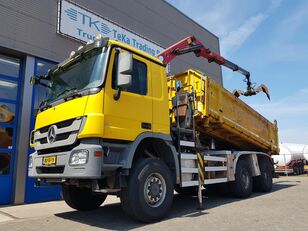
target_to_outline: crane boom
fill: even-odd
[[[164,50],[157,55],[157,57],[163,57],[163,61],[165,65],[171,62],[176,56],[181,55],[192,52],[194,52],[197,57],[202,57],[208,60],[209,63],[214,62],[218,64],[226,67],[234,71],[237,71],[246,77],[250,76],[250,72],[242,68],[218,54],[212,51],[208,48],[203,45],[200,41],[193,36],[188,36],[188,37],[178,42]]]
[[[208,60],[209,63],[214,62],[220,65],[224,66],[245,76],[246,80],[247,87],[247,91],[235,90],[234,93],[235,96],[239,97],[240,95],[249,96],[257,94],[258,92],[262,90],[267,96],[270,99],[269,93],[267,87],[263,84],[259,91],[259,86],[256,91],[252,85],[250,78],[250,72],[241,67],[234,63],[226,59],[219,54],[212,51],[208,48],[203,45],[198,39],[193,36],[189,36],[183,39],[167,48],[155,56],[159,58],[162,57],[162,62],[166,65],[169,63],[177,56],[185,54],[192,52],[198,57],[202,57]]]

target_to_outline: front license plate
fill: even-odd
[[[43,165],[49,166],[52,165],[56,165],[56,156],[46,156],[48,157],[43,157]]]

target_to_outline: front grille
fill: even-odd
[[[57,135],[56,140],[57,141],[68,139],[68,138],[70,134],[71,133],[63,133],[65,134],[61,134]]]
[[[62,174],[64,171],[64,166],[56,166],[54,167],[37,167],[36,169],[38,174]]]
[[[34,146],[37,151],[49,149],[53,149],[59,147],[69,146],[75,144],[77,140],[77,136],[80,129],[82,125],[83,118],[80,117],[75,119],[71,119],[54,124],[49,125],[45,127],[39,129],[35,131],[34,136]],[[48,143],[48,132],[50,128],[52,125],[53,127],[52,131],[51,129],[50,131],[52,132],[53,138],[52,142]]]
[[[63,133],[65,134],[60,134],[56,136],[55,142],[58,141],[64,140],[69,138],[70,133]],[[47,138],[41,138],[43,139],[38,139],[38,142],[39,140],[41,144],[47,144],[48,140],[47,142]]]
[[[40,141],[41,144],[46,144],[47,142],[47,138],[44,138],[37,140]]]
[[[61,128],[71,126],[75,119],[68,119],[70,120],[63,121],[56,124],[57,128]],[[47,132],[50,126],[51,126],[53,125],[50,125],[46,126],[42,128],[38,129],[41,133],[43,133]]]

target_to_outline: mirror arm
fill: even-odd
[[[114,100],[117,100],[115,101],[119,100],[119,99],[121,95],[121,89],[122,91],[121,87],[118,87],[116,93],[114,95]]]
[[[39,84],[47,88],[52,88],[48,85],[40,82],[37,84]]]

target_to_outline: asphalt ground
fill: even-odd
[[[55,230],[59,231],[82,230],[158,230],[162,231],[167,230],[213,230],[217,231],[224,230],[246,230],[267,230],[276,231],[287,230],[294,231],[299,230],[303,231],[308,230],[308,175],[301,176],[296,176],[282,177],[275,179],[272,192],[266,194],[258,193],[254,193],[250,198],[243,200],[235,199],[223,192],[222,188],[207,194],[208,198],[205,199],[205,203],[206,209],[202,211],[197,210],[197,198],[190,197],[186,197],[176,194],[174,198],[173,206],[168,216],[163,220],[159,222],[151,224],[146,224],[134,221],[127,217],[122,210],[118,198],[109,196],[103,206],[98,210],[86,212],[80,212],[72,210],[62,201],[15,206],[0,207],[0,231],[36,230],[43,231]]]

